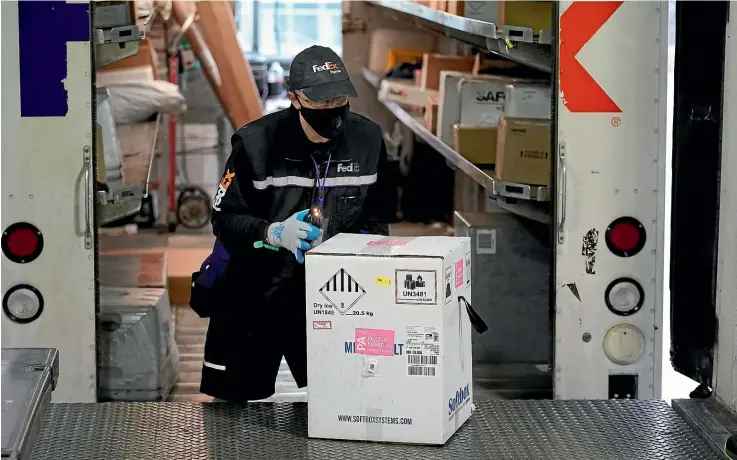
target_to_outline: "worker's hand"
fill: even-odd
[[[274,223],[269,226],[267,234],[267,240],[271,245],[287,249],[294,254],[298,263],[304,263],[304,251],[311,247],[310,242],[315,240],[319,237],[320,233],[319,229],[313,225],[303,221],[309,210],[303,210],[293,215],[283,222]]]

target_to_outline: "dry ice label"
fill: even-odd
[[[437,302],[437,272],[433,270],[407,270],[397,269],[395,272],[395,300],[397,304],[435,305]]]
[[[321,310],[328,310],[332,309],[336,310],[342,315],[344,315],[353,308],[356,303],[367,293],[352,276],[344,269],[340,269],[337,273],[330,278],[319,290],[320,294],[330,303],[326,306],[331,308],[319,309],[316,304],[315,308]]]

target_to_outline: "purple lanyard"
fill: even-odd
[[[332,153],[330,153],[326,165],[324,174],[322,178],[322,184],[320,184],[320,179],[321,179],[319,166],[315,159],[312,155],[310,156],[312,160],[315,167],[315,172],[316,176],[315,178],[318,190],[318,203],[321,208],[324,204],[324,199],[323,192],[325,187],[326,181],[328,174],[331,157]]]

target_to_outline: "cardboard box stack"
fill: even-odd
[[[544,121],[550,119],[552,94],[548,81],[514,78],[507,76],[517,64],[510,61],[484,59],[482,55],[468,56],[445,55],[432,52],[436,44],[421,35],[407,38],[396,34],[390,40],[372,35],[371,66],[378,67],[383,61],[383,73],[403,62],[416,63],[421,55],[422,65],[409,79],[382,79],[378,95],[379,100],[395,102],[401,105],[442,141],[487,173],[505,181],[545,185],[549,184],[550,157],[549,153],[540,153],[545,159],[530,157],[531,152],[542,152],[542,136]],[[449,8],[476,19],[495,18],[493,22],[513,18],[519,25],[535,29],[542,28],[541,15],[551,7],[552,2],[467,2],[417,2],[436,9]],[[522,136],[512,130],[526,119],[530,122],[528,135]],[[528,157],[516,158],[509,152],[521,148],[528,151]],[[503,136],[499,130],[504,116],[508,121],[504,128],[511,130]],[[392,48],[400,43],[411,45],[402,49]],[[527,16],[521,13],[525,4],[530,12]]]
[[[468,314],[459,297],[471,299],[470,259],[471,251],[469,238],[441,237],[406,238],[350,234],[340,234],[306,253],[308,402],[308,433],[309,437],[425,444],[444,444],[472,414],[472,379],[471,326]]]

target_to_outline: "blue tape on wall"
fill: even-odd
[[[31,1],[25,0],[18,3],[19,37],[19,58],[21,117],[64,117],[68,112],[68,94],[62,81],[67,78],[67,42],[90,41],[90,19],[88,3],[72,4],[59,1]]]

